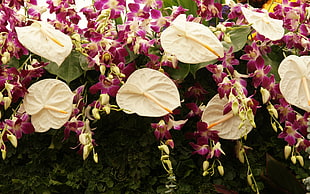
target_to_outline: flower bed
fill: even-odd
[[[3,159],[0,172],[0,189],[1,193],[155,193],[305,193],[310,186],[309,169],[309,149],[310,73],[309,69],[310,6],[306,1],[272,1],[259,6],[255,4],[227,3],[210,0],[201,1],[173,0],[156,1],[140,0],[128,2],[120,0],[94,1],[82,6],[73,0],[46,1],[44,6],[35,0],[25,1],[5,0],[0,2],[1,53],[0,96],[1,120],[0,147]]]

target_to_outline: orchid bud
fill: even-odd
[[[79,140],[81,144],[86,145],[91,143],[91,134],[89,133],[83,133],[79,135]]]
[[[3,100],[3,95],[1,91],[0,93],[0,102],[4,101]]]
[[[10,97],[5,97],[3,98],[4,104],[4,109],[7,110],[10,106],[12,101]]]
[[[8,139],[15,148],[16,148],[18,143],[17,140],[16,136],[12,134],[8,134],[7,137]]]
[[[277,132],[277,126],[275,122],[271,122],[271,125],[274,131]]]
[[[291,149],[292,150],[291,146],[287,145],[284,147],[284,153],[285,159],[287,159],[291,153]]]
[[[72,39],[77,41],[80,42],[81,42],[81,38],[79,34],[78,33],[74,33],[71,37]]]
[[[3,64],[5,64],[9,62],[11,57],[10,58],[10,53],[6,51],[6,52],[3,53],[1,60]]]
[[[99,101],[101,105],[105,105],[109,103],[110,97],[108,94],[100,94]]]
[[[207,170],[209,166],[209,163],[206,159],[203,163],[203,170],[206,171]]]
[[[246,112],[243,110],[239,112],[239,116],[242,121],[244,121],[246,118]]]
[[[106,70],[106,66],[104,65],[100,65],[100,71],[101,75],[104,75]]]
[[[209,174],[209,172],[208,171],[204,171],[202,175],[205,176]]]
[[[164,163],[167,164],[169,170],[173,169],[172,166],[172,164],[170,160],[163,160]]]
[[[222,165],[218,165],[220,166],[217,166],[218,171],[221,176],[225,175],[224,174],[224,169]]]
[[[100,120],[101,116],[100,118],[99,109],[97,108],[93,108],[92,110],[92,114],[96,120]]]
[[[85,160],[88,156],[92,150],[93,148],[94,147],[90,144],[88,144],[84,146],[83,149],[83,160]]]
[[[1,148],[2,158],[4,161],[6,157],[6,150],[2,149]]]
[[[244,149],[243,148],[238,152],[238,156],[237,156],[240,162],[243,163],[244,163],[245,159],[244,153]]]
[[[120,71],[119,67],[118,67],[114,65],[110,67],[111,71],[117,75],[121,74],[120,73]]]
[[[270,97],[270,92],[266,89],[262,87],[261,86],[260,91],[262,96],[262,100],[263,104],[267,103]]]
[[[296,158],[302,167],[303,165],[304,167],[304,161],[302,156],[301,155],[297,155]]]
[[[169,149],[167,145],[161,145],[157,147],[159,148],[158,149],[165,152],[168,156],[170,153]]]
[[[98,154],[96,153],[93,154],[93,159],[95,163],[98,163]]]
[[[253,181],[252,180],[253,174],[248,174],[247,177],[247,181],[250,187],[251,186],[253,185]]]
[[[294,156],[291,156],[291,162],[294,164],[296,164],[296,156],[292,155]]]
[[[234,100],[232,104],[232,110],[234,115],[237,115],[239,112],[239,104],[237,100]]]
[[[267,109],[270,115],[275,116],[273,117],[278,118],[278,112],[277,111],[272,104],[269,104],[267,107]]]
[[[161,161],[166,160],[170,159],[169,158],[169,156],[168,155],[165,155],[161,156]]]

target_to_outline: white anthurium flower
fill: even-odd
[[[34,21],[30,26],[20,27],[14,27],[17,33],[17,37],[21,44],[29,50],[34,53],[51,61],[55,62],[59,67],[67,56],[71,53],[72,47],[72,43],[71,38],[67,35],[56,29],[51,25],[45,22],[39,21]]]
[[[228,99],[225,97],[221,99],[217,93],[210,101],[209,101],[202,115],[202,121],[208,123],[208,129],[212,130],[216,130],[220,132],[218,134],[220,138],[225,139],[234,140],[239,139],[243,137],[249,133],[252,129],[253,128],[248,120],[242,121],[238,115],[234,115],[232,111],[224,115],[223,116],[224,105],[228,103]],[[240,129],[239,127],[243,121],[244,123]]]
[[[180,96],[177,88],[174,82],[168,77],[164,74],[156,70],[148,68],[142,68],[132,73],[128,78],[126,82],[119,90],[116,96],[116,101],[119,107],[123,109],[128,114],[135,113],[141,116],[154,117],[160,117],[172,112],[176,108],[180,105]]]
[[[44,79],[33,84],[28,88],[28,92],[24,98],[23,105],[25,110],[31,117],[31,122],[34,127],[36,132],[46,132],[51,128],[58,129],[64,125],[69,119],[71,115],[73,106],[73,94],[67,84],[59,80],[53,79]]]
[[[241,7],[242,12],[249,24],[252,24],[252,26],[259,34],[263,35],[271,40],[277,40],[281,39],[284,35],[283,21],[269,17],[268,12],[264,12],[262,13],[256,12],[244,7]]]
[[[180,14],[171,24],[167,29],[162,32],[160,38],[162,47],[167,53],[175,55],[178,60],[184,63],[190,63],[194,64],[213,60],[224,56],[224,49],[222,44],[212,32],[209,28],[201,24],[194,22],[190,22],[186,21],[186,14]]]
[[[309,91],[310,83],[310,56],[303,56],[299,57],[295,55],[290,55],[283,60],[280,64],[278,70],[279,75],[281,79],[280,82],[280,90],[284,97],[287,102],[291,104],[308,112],[310,112],[310,95]]]

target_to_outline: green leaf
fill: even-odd
[[[266,182],[270,184],[274,187],[278,188],[279,192],[284,190],[288,193],[300,194],[304,194],[305,192],[302,185],[288,169],[281,163],[268,154],[266,156],[266,171],[265,175],[266,175],[265,179],[269,181]]]
[[[195,1],[189,0],[164,0],[163,3],[163,7],[165,8],[175,6],[181,6],[186,9],[187,9],[189,10],[185,13],[188,15],[190,14],[197,15],[197,7]]]
[[[251,27],[249,26],[235,26],[237,27],[227,28],[227,35],[229,35],[231,40],[231,43],[223,42],[223,46],[228,49],[232,46],[233,46],[233,52],[236,52],[242,49],[246,43],[248,39],[248,35],[249,35],[251,31]]]
[[[196,72],[200,69],[203,68],[204,68],[208,65],[210,64],[214,64],[217,60],[215,59],[216,60],[212,60],[210,61],[197,64],[194,64],[190,65],[190,73],[195,77]]]
[[[280,80],[280,78],[278,72],[278,68],[280,64],[284,58],[283,53],[282,55],[283,51],[280,47],[276,46],[272,46],[272,52],[267,55],[264,55],[263,57],[266,65],[271,65],[272,69],[271,68],[270,74],[273,74],[275,77],[275,79],[278,83]]]
[[[46,59],[44,60],[49,62],[49,64],[45,68],[48,72],[54,75],[55,75],[69,83],[74,80],[81,76],[84,72],[84,70],[83,70],[87,65],[87,60],[85,56],[78,52],[74,51],[65,59],[65,60],[59,68],[56,63],[46,60]]]
[[[165,67],[166,72],[174,79],[177,80],[181,80],[185,79],[188,74],[190,71],[190,64],[181,63],[181,61],[178,65],[178,68],[175,69],[170,67]]]

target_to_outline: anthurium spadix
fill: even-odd
[[[281,20],[271,18],[268,14],[268,12],[265,12],[261,13],[250,10],[249,8],[241,7],[242,12],[248,23],[252,25],[252,26],[259,34],[263,35],[271,40],[277,40],[281,39],[284,35],[283,21]]]
[[[208,61],[223,57],[224,53],[224,49],[222,44],[212,32],[209,28],[201,24],[194,22],[190,22],[186,21],[186,14],[181,14],[175,19],[167,29],[163,31],[160,37],[161,44],[165,52],[175,55],[178,60],[184,63],[199,63]]]
[[[245,119],[244,124],[240,129],[239,127],[242,122],[242,121],[238,115],[234,115],[232,111],[224,115],[223,116],[224,105],[228,103],[228,99],[225,97],[221,99],[217,93],[209,102],[203,112],[202,117],[202,121],[208,123],[208,128],[211,130],[216,130],[220,132],[218,134],[220,138],[225,139],[234,140],[239,139],[246,135],[251,131],[253,127],[251,126],[250,122],[246,120]]]
[[[46,79],[33,83],[28,89],[28,93],[25,95],[23,103],[25,111],[31,116],[31,122],[34,127],[36,132],[43,132],[47,131],[51,128],[57,129],[63,126],[69,119],[72,112],[73,102],[73,94],[67,84],[59,80],[53,79]]]
[[[280,64],[278,70],[279,75],[281,79],[280,82],[280,90],[287,102],[291,104],[308,112],[310,112],[310,92],[309,94],[310,86],[310,56],[303,56],[299,57],[295,55],[290,55],[283,60]]]
[[[30,26],[20,27],[14,27],[17,33],[17,37],[20,43],[32,52],[38,55],[56,63],[59,67],[67,56],[71,53],[72,47],[72,43],[71,38],[67,35],[56,29],[51,25],[45,22],[39,21],[34,21]]]
[[[119,90],[116,96],[116,101],[119,107],[123,109],[127,113],[135,113],[141,116],[154,117],[160,117],[172,112],[176,107],[180,106],[180,98],[178,90],[174,82],[168,77],[164,74],[156,70],[148,68],[142,68],[132,73],[128,78],[126,82]]]

